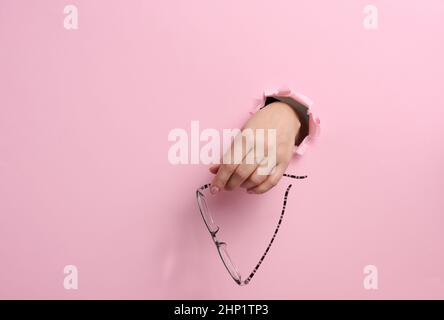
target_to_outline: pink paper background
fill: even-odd
[[[413,1],[377,0],[371,2],[379,8],[379,31],[366,31],[362,25],[365,1],[278,0],[170,1],[48,1],[0,0],[0,298],[248,298],[292,299],[305,298],[444,298],[443,142],[444,4],[442,0]],[[309,174],[309,180],[294,183],[286,216],[274,246],[250,285],[240,289],[227,275],[198,213],[193,190],[211,179],[204,165],[172,166],[168,161],[168,132],[174,128],[189,128],[191,120],[199,120],[202,128],[229,128],[239,126],[262,90],[284,84],[312,98],[323,128],[319,141],[287,170],[295,174]],[[221,232],[242,272],[248,273],[262,253],[278,218],[285,181],[264,197],[237,192],[212,199],[210,205],[219,218]],[[70,31],[63,29],[63,6],[75,3],[79,10],[79,30]],[[363,288],[363,268],[370,263],[379,269],[379,290],[369,291]],[[63,289],[64,265],[75,264],[79,271],[79,290]]]

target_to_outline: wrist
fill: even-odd
[[[266,105],[264,109],[266,108],[271,109],[275,112],[277,112],[279,117],[283,119],[287,122],[288,128],[292,129],[291,131],[294,137],[295,145],[299,145],[303,138],[301,133],[302,129],[302,122],[299,115],[292,106],[284,102],[276,101]]]

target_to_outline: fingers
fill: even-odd
[[[263,174],[263,172],[260,172],[259,168],[261,167],[266,160],[267,159],[263,159],[263,162],[257,166],[253,172],[245,179],[241,185],[241,187],[247,189],[252,188],[260,184],[267,179],[267,174]],[[270,170],[271,171],[272,167]]]
[[[220,167],[220,164],[216,164],[216,165],[211,166],[209,169],[210,172],[214,174],[218,174],[217,173]]]
[[[239,186],[246,189],[250,193],[258,194],[265,193],[276,185],[280,180],[283,175],[290,160],[285,154],[282,154],[278,157],[282,160],[276,166],[267,162],[268,158],[263,158],[260,164],[247,164],[245,160],[248,156],[244,157],[244,161],[233,170],[228,169],[231,173],[225,184],[225,190],[232,190]],[[210,167],[210,172],[217,174],[221,165],[217,164]]]
[[[279,181],[282,177],[284,173],[287,166],[283,163],[281,163],[274,167],[270,175],[266,176],[265,175],[266,179],[262,182],[254,187],[248,189],[248,193],[256,194],[260,194],[264,193],[268,191],[272,188],[277,185]]]
[[[210,191],[214,194],[222,190],[232,190],[240,186],[246,189],[250,193],[258,194],[265,193],[276,185],[281,178],[291,158],[293,144],[281,144],[277,146],[273,144],[267,146],[267,157],[263,153],[259,156],[263,159],[258,159],[253,145],[259,141],[253,139],[249,139],[240,132],[235,138],[230,148],[224,155],[222,160],[222,164],[213,165],[209,169],[215,176],[212,181]],[[261,164],[257,164],[259,160]]]
[[[225,188],[230,178],[236,170],[245,157],[250,151],[252,148],[254,141],[245,137],[241,133],[235,137],[235,138],[233,143],[223,158],[223,163],[219,167],[215,176],[211,184],[210,192],[214,194]],[[216,171],[216,166],[211,170]],[[246,170],[245,167],[242,167],[242,171]],[[236,179],[234,180],[236,184],[237,183]],[[231,184],[229,187],[231,188]]]
[[[247,155],[244,159],[243,163],[238,166],[231,176],[225,187],[228,190],[232,190],[240,186],[243,182],[249,178],[251,174],[255,172],[255,171],[258,166],[258,164],[253,161],[253,163],[249,163],[249,161],[244,160],[247,159],[249,155]],[[250,153],[248,154],[250,154],[254,151],[250,151]]]
[[[217,193],[221,190],[224,189],[226,184],[237,167],[239,165],[233,164],[222,164],[219,169],[211,184],[210,192],[213,194]]]

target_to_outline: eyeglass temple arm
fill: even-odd
[[[285,173],[284,172],[283,176],[286,177],[294,179],[306,179],[308,177],[307,175],[301,176],[294,175]],[[200,187],[198,190],[202,191],[209,188],[211,186],[211,182]]]

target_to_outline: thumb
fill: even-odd
[[[217,173],[220,167],[220,164],[215,164],[217,165],[212,165],[209,169],[210,172],[214,174],[218,174]]]

